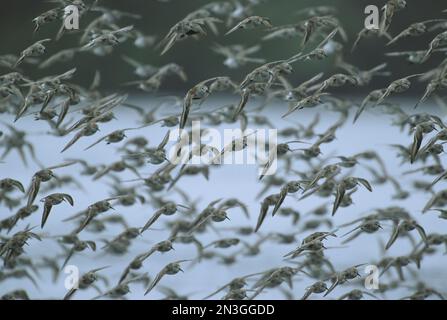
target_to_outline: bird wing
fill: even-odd
[[[165,267],[158,273],[153,281],[150,286],[146,290],[144,295],[146,295],[159,283],[162,278],[166,273],[166,267]]]
[[[43,214],[42,215],[41,224],[41,228],[43,228],[49,216],[50,212],[52,208],[52,204],[46,201],[45,201]]]
[[[389,249],[396,240],[400,232],[399,225],[397,224],[395,225],[390,238],[387,243],[385,247],[385,250]]]
[[[342,201],[346,191],[345,187],[341,184],[340,183],[337,187],[336,192],[336,197],[334,203],[332,212],[332,216],[334,216],[338,208]]]
[[[148,229],[152,224],[156,222],[158,218],[162,215],[163,211],[164,210],[160,209],[156,211],[152,216],[146,223],[141,230],[140,233],[142,233]]]

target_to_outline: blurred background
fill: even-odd
[[[248,45],[262,44],[262,49],[256,55],[264,58],[268,61],[287,58],[298,52],[301,39],[261,41],[261,37],[266,34],[266,30],[248,30],[236,32],[228,36],[223,36],[229,27],[219,23],[219,36],[211,33],[197,41],[190,39],[180,42],[164,55],[160,57],[160,49],[152,48],[139,49],[134,47],[130,41],[115,47],[113,54],[101,57],[86,53],[79,54],[73,61],[64,65],[58,64],[45,70],[27,70],[27,74],[33,74],[37,77],[64,71],[74,66],[78,67],[74,81],[85,85],[90,83],[96,69],[100,70],[103,78],[102,85],[105,89],[115,90],[121,88],[123,82],[136,80],[132,68],[121,60],[121,55],[127,55],[144,63],[160,66],[174,61],[184,67],[189,77],[186,83],[176,79],[168,79],[161,90],[184,91],[201,80],[218,75],[229,75],[237,82],[257,65],[249,64],[239,69],[232,70],[223,65],[224,58],[213,52],[210,48],[216,43],[223,45],[241,43]],[[362,41],[357,49],[352,54],[350,50],[358,32],[364,27],[364,10],[367,5],[373,4],[382,7],[386,1],[358,0],[277,0],[266,1],[255,8],[255,14],[270,17],[274,26],[296,23],[302,19],[297,13],[300,9],[311,6],[329,5],[337,7],[337,15],[349,36],[349,41],[345,45],[344,60],[366,70],[383,62],[386,58],[394,78],[420,72],[437,65],[445,54],[438,54],[423,65],[411,65],[403,59],[394,57],[383,57],[385,52],[408,50],[424,50],[436,34],[432,32],[425,36],[405,39],[385,48],[386,39],[372,38]],[[0,54],[12,53],[17,54],[35,41],[49,37],[53,39],[59,28],[58,21],[43,26],[37,34],[33,34],[34,25],[31,19],[56,6],[52,1],[36,0],[15,0],[2,2],[2,9],[0,13],[0,27],[1,37]],[[146,34],[156,36],[157,42],[166,35],[170,28],[189,13],[210,2],[205,0],[172,0],[168,2],[160,2],[156,0],[102,0],[108,7],[142,15],[141,19],[122,19],[120,26],[133,25]],[[445,0],[433,0],[429,1],[414,1],[404,10],[397,13],[389,31],[393,37],[399,33],[411,23],[429,19],[447,17],[442,11],[445,7]],[[330,58],[325,60],[295,64],[295,73],[289,77],[294,81],[306,80],[317,72],[324,71],[327,76],[335,72]],[[57,52],[61,49],[77,46],[78,35],[74,35],[62,37],[59,42],[48,43],[48,56]],[[391,80],[385,77],[376,77],[369,87],[355,88],[355,93],[362,94],[370,90],[386,86]],[[80,20],[81,33],[91,20],[100,15],[100,12],[89,12]],[[406,94],[422,94],[425,84],[415,85],[415,90],[411,90]],[[348,86],[337,91],[352,94],[352,87]]]
[[[112,55],[97,56],[87,52],[78,54],[72,61],[42,70],[28,63],[20,66],[26,75],[35,79],[77,68],[73,82],[89,86],[97,69],[102,73],[102,88],[111,92],[137,90],[131,87],[124,87],[123,83],[137,79],[132,68],[120,58],[125,54],[143,63],[160,66],[173,62],[183,66],[189,78],[186,83],[171,77],[164,83],[158,95],[165,95],[170,91],[182,97],[191,86],[207,78],[226,75],[238,82],[257,65],[251,64],[236,70],[229,69],[223,65],[224,58],[210,50],[215,43],[223,45],[242,43],[248,45],[261,44],[262,50],[256,55],[270,61],[291,57],[299,51],[301,39],[261,41],[266,32],[262,30],[239,31],[226,37],[224,33],[232,27],[221,24],[218,37],[211,33],[197,41],[190,39],[177,44],[162,57],[158,48],[137,49],[128,41],[115,47]],[[337,131],[337,139],[322,148],[322,154],[332,160],[337,155],[348,156],[368,150],[378,151],[388,170],[411,195],[406,201],[395,199],[391,184],[374,186],[374,194],[361,188],[354,196],[354,204],[339,211],[335,217],[320,217],[329,224],[323,225],[320,231],[335,227],[389,206],[399,206],[409,211],[424,227],[428,233],[445,233],[445,226],[434,213],[422,215],[421,210],[432,195],[426,192],[417,192],[414,182],[426,177],[421,170],[412,175],[403,173],[416,167],[402,164],[389,144],[407,145],[413,138],[400,130],[380,111],[367,112],[355,125],[347,125]],[[399,58],[384,57],[385,52],[409,50],[424,50],[437,33],[432,32],[423,37],[407,38],[387,48],[385,39],[371,38],[362,42],[352,54],[351,47],[358,33],[364,26],[364,8],[372,3],[382,7],[385,1],[359,0],[269,0],[255,8],[255,14],[269,17],[275,26],[295,23],[301,20],[296,11],[309,6],[330,5],[337,6],[339,18],[349,37],[344,49],[344,60],[365,70],[387,61],[392,77],[376,77],[369,86],[358,88],[347,86],[330,90],[351,97],[357,94],[364,97],[368,91],[387,86],[393,80],[438,66],[445,55],[438,53],[423,65],[411,65]],[[240,248],[224,250],[221,260],[212,260],[185,268],[185,273],[163,279],[162,284],[199,299],[236,277],[285,265],[283,254],[295,248],[295,243],[279,247],[276,243],[266,243],[259,255],[251,257],[238,255]],[[184,177],[176,185],[198,203],[200,210],[217,198],[237,198],[246,203],[251,217],[246,219],[240,210],[234,209],[229,220],[223,226],[228,234],[232,228],[255,225],[262,199],[255,198],[263,186],[258,181],[257,166],[242,165],[213,170],[209,179]],[[56,6],[50,1],[28,0],[2,0],[0,14],[1,54],[17,54],[37,40],[55,37],[60,25],[56,22],[45,25],[34,35],[33,18]],[[114,147],[102,143],[87,151],[82,150],[96,140],[98,135],[83,139],[64,154],[59,153],[69,138],[48,135],[46,124],[29,116],[14,124],[15,128],[26,131],[29,139],[36,147],[37,157],[47,166],[61,163],[68,158],[81,158],[96,166],[120,160],[121,156]],[[61,168],[57,174],[75,176],[81,187],[64,188],[76,199],[75,207],[55,207],[45,230],[49,236],[41,242],[33,241],[27,251],[35,262],[40,256],[54,256],[61,250],[53,237],[68,232],[71,226],[60,221],[110,195],[111,182],[106,178],[94,183],[89,177],[78,176],[79,167]],[[175,23],[210,1],[198,0],[172,0],[164,4],[154,0],[102,0],[107,7],[142,15],[141,19],[121,19],[120,26],[133,25],[147,35],[154,35],[158,42]],[[342,237],[329,239],[327,256],[338,270],[362,263],[379,263],[383,258],[409,254],[414,246],[406,239],[399,239],[390,251],[384,252],[382,247],[392,233],[393,225],[386,224],[375,236],[363,235],[345,247]],[[124,255],[113,255],[103,249],[104,239],[110,239],[124,230],[119,226],[113,227],[97,239],[90,232],[82,240],[96,239],[101,250],[76,254],[70,262],[85,272],[95,267],[112,266],[103,273],[116,280],[132,258],[166,237],[169,230],[166,225],[173,217],[163,217],[145,237],[140,239]],[[420,271],[412,263],[404,272],[407,280],[383,298],[400,298],[412,291],[417,280],[423,281],[443,292],[447,292],[444,251],[425,257]],[[312,210],[328,200],[311,197],[298,201],[298,197],[288,196],[284,204],[298,209],[302,216],[297,225],[292,225],[290,217],[269,215],[261,230],[262,235],[271,232],[298,233],[300,240],[306,223],[313,220]],[[394,37],[411,23],[446,16],[441,11],[446,8],[446,0],[412,1],[408,8],[395,15],[390,31]],[[282,129],[290,126],[307,125],[321,112],[321,120],[315,132],[323,133],[338,120],[336,113],[320,108],[301,110],[286,120],[280,119],[279,104],[273,104],[265,115],[272,123],[274,128]],[[36,288],[28,279],[11,279],[0,284],[1,294],[20,288],[27,289],[33,298],[51,297],[60,298],[65,295],[64,274],[55,282],[50,281],[50,272],[46,270]],[[176,251],[154,255],[144,267],[152,279],[168,262],[179,259],[195,259],[197,252],[193,246],[176,244]],[[294,65],[295,72],[288,77],[294,84],[307,79],[319,72],[324,72],[326,77],[340,71],[333,68],[333,57],[321,61],[301,62]],[[40,166],[34,163],[28,169],[23,166],[17,153],[13,152],[5,160],[0,171],[27,184]],[[118,206],[117,211],[106,215],[124,215],[130,227],[141,227],[156,209],[141,203],[129,208]],[[137,113],[116,110],[117,121],[101,124],[101,136],[120,128],[133,127],[142,120]],[[45,59],[63,49],[79,46],[79,34],[67,34],[60,40],[47,43]],[[168,129],[157,125],[129,133],[130,138],[140,134],[149,139],[152,146],[158,144]],[[402,105],[412,108],[415,98],[422,96],[426,84],[415,82],[411,89],[397,97]],[[144,187],[140,181],[128,182],[136,177],[129,171],[119,175],[124,187],[134,186],[149,199],[153,191]],[[298,299],[314,279],[298,276],[293,292]],[[331,299],[353,288],[363,288],[363,279],[347,283],[332,294]],[[132,290],[128,298],[162,298],[162,293],[155,291],[146,297],[142,295],[143,288]],[[143,106],[153,103],[152,97],[130,95],[130,102]],[[202,105],[202,110],[210,110],[229,101],[218,97]],[[39,225],[41,207],[39,213],[20,223],[17,230],[25,228],[26,224]],[[199,236],[205,246],[223,235],[210,232]],[[80,22],[81,31],[101,12],[89,12]],[[280,290],[267,290],[260,298],[284,298]],[[76,298],[91,298],[98,294],[91,289],[77,294]],[[385,283],[396,278],[397,273],[393,270],[380,280]],[[369,178],[371,174],[361,166],[356,175]],[[183,201],[178,194],[168,193],[169,199],[178,202]],[[2,121],[13,123],[14,116],[0,115]],[[0,206],[2,220],[12,213]],[[146,176],[155,168],[148,165],[141,173]],[[225,262],[227,257],[237,257],[236,264]],[[259,240],[256,234],[249,237],[250,244]],[[427,105],[417,110],[423,112],[434,106]],[[101,283],[101,291],[111,287]],[[278,173],[289,178],[291,172]],[[351,228],[343,228],[340,233],[346,233]],[[0,75],[10,70],[0,69]],[[225,122],[219,129],[228,128]],[[405,95],[415,96],[411,101]]]

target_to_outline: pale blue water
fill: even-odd
[[[422,215],[421,210],[431,195],[417,192],[411,187],[411,181],[421,175],[402,175],[410,166],[400,166],[394,150],[386,145],[394,143],[409,144],[413,139],[390,125],[390,116],[382,116],[378,110],[373,113],[366,112],[354,126],[350,121],[341,129],[337,131],[337,139],[333,142],[322,146],[323,155],[349,155],[372,149],[380,153],[386,163],[388,172],[398,179],[404,189],[411,192],[411,197],[404,201],[391,200],[393,190],[389,184],[375,187],[372,194],[362,188],[353,196],[354,204],[347,208],[340,208],[333,220],[335,226],[370,213],[373,209],[396,205],[406,208],[424,227],[428,233],[445,233],[446,221],[438,219],[436,214],[430,213]],[[187,192],[192,199],[201,198],[199,209],[204,208],[209,202],[218,198],[239,198],[248,205],[251,217],[248,221],[238,208],[229,210],[231,220],[221,223],[218,227],[254,226],[259,212],[260,200],[255,200],[255,196],[263,186],[257,182],[257,167],[245,165],[228,165],[212,171],[208,182],[202,177],[184,177],[176,185]],[[261,253],[255,257],[239,257],[237,263],[230,266],[207,260],[192,267],[186,267],[184,273],[163,278],[159,285],[171,287],[181,294],[191,293],[191,298],[200,299],[234,278],[247,274],[287,265],[282,256],[296,247],[295,245],[280,245],[267,242],[262,247]],[[119,120],[100,125],[101,132],[95,136],[82,139],[64,154],[59,153],[69,138],[56,138],[37,134],[30,138],[36,147],[38,157],[45,166],[61,163],[64,159],[81,157],[92,164],[109,163],[120,160],[114,146],[100,144],[86,152],[82,150],[102,135],[119,128],[133,127],[137,118],[134,112],[127,110],[116,113]],[[131,246],[129,254],[122,256],[104,255],[100,247],[96,253],[86,251],[73,257],[69,264],[79,266],[82,274],[91,269],[107,265],[112,266],[101,273],[116,281],[132,258],[167,237],[168,230],[155,230],[147,232]],[[109,196],[106,177],[94,183],[87,178],[76,175],[86,190],[76,190],[69,186],[57,191],[71,193],[76,201],[74,209],[65,204],[54,207],[44,231],[52,235],[59,235],[67,232],[73,228],[73,224],[61,223],[63,219],[85,208],[90,204]],[[382,257],[379,240],[386,242],[391,232],[391,225],[386,225],[382,231],[374,235],[363,235],[345,247],[327,250],[326,253],[338,271],[356,264],[374,262]],[[17,288],[26,288],[32,298],[62,298],[66,292],[63,273],[56,283],[52,283],[50,272],[44,271],[40,276],[38,290],[28,280],[9,280],[0,283],[0,295]],[[328,200],[313,196],[301,201],[288,196],[283,206],[292,206],[302,213],[301,221],[296,228],[292,226],[289,218],[268,215],[260,231],[261,235],[273,231],[288,233],[297,231],[305,220],[311,218],[303,214]],[[437,255],[425,258],[417,276],[441,291],[447,292],[446,275],[446,257],[440,249]],[[146,261],[143,270],[153,278],[164,265],[175,260],[196,258],[195,246],[176,244],[175,250],[164,254],[156,253]],[[32,175],[38,168],[34,163],[26,169],[15,152],[0,165],[0,178],[11,177],[28,185]],[[125,216],[130,226],[141,227],[156,209],[138,204],[132,207],[116,207],[116,212],[109,212],[104,215],[121,214]],[[304,124],[309,123],[318,110],[321,116],[321,122],[317,128],[317,132],[323,132],[339,118],[337,114],[320,108],[300,111],[289,118]],[[62,251],[53,239],[45,239],[42,243],[32,239],[25,251],[35,260],[41,255],[54,255]],[[154,126],[127,133],[129,137],[144,135],[153,146],[160,142],[167,129]],[[139,284],[131,284],[132,292],[126,297],[136,299],[155,299],[163,297],[156,289],[144,297],[144,288]],[[44,124],[27,117],[16,123],[17,127],[36,133],[48,130]],[[412,249],[407,239],[399,238],[386,255],[393,256],[409,254]],[[305,288],[314,281],[298,273],[293,291],[296,298],[301,298]],[[219,235],[211,231],[197,237],[205,244],[220,238],[233,237],[232,233],[222,230]],[[39,225],[42,207],[32,217],[19,223],[18,231],[28,225]],[[279,128],[293,124],[280,119],[280,113],[271,110],[267,114]],[[284,297],[278,290],[268,289],[258,297],[262,299]],[[329,297],[335,298],[355,287],[345,284],[335,289]],[[403,287],[415,282],[402,283],[402,289],[392,292],[387,298],[396,298],[411,292]],[[76,293],[76,298],[92,298],[98,294],[92,289]],[[111,227],[99,238],[111,238],[120,231],[121,227]],[[57,175],[72,174],[80,166],[57,169]],[[330,247],[338,247],[343,239],[330,237],[325,244]],[[165,222],[175,217],[162,216],[153,228],[163,228]],[[230,254],[243,248],[240,243],[237,247],[226,249],[216,249],[225,254]],[[369,174],[360,167],[354,175],[368,178]],[[13,214],[5,208],[1,208],[0,215],[1,219]],[[142,172],[147,176],[156,168],[149,164]],[[123,180],[135,178],[131,172],[120,173]],[[95,235],[83,232],[80,239],[96,239]],[[180,199],[175,192],[164,197],[173,200]],[[169,114],[179,110],[163,110],[160,114]],[[308,232],[297,236],[298,244]],[[255,243],[257,236],[251,236],[248,242]],[[298,179],[291,172],[287,179]],[[408,269],[404,269],[407,278],[411,279]],[[136,104],[143,105],[145,101],[135,100]],[[340,235],[351,229],[342,229]],[[387,282],[388,277],[384,276],[381,281]],[[37,200],[46,195],[40,193]],[[277,188],[268,193],[279,192]],[[441,182],[436,190],[443,187]],[[100,283],[102,290],[107,289]],[[215,297],[220,298],[224,293]],[[414,264],[411,269],[416,270]]]

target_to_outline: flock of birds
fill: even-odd
[[[439,106],[446,107],[441,94],[447,85],[447,58],[441,59],[434,69],[397,79],[387,69],[387,62],[364,71],[346,61],[347,35],[332,6],[310,7],[299,11],[296,24],[276,25],[267,17],[253,15],[262,0],[231,0],[213,1],[191,12],[169,29],[161,42],[130,25],[121,25],[121,19],[140,19],[141,15],[110,9],[98,1],[56,0],[56,6],[33,19],[35,36],[48,24],[59,23],[61,27],[53,39],[40,39],[19,52],[0,56],[0,124],[0,202],[2,209],[0,224],[0,282],[27,280],[38,286],[45,283],[44,270],[51,271],[53,281],[63,281],[63,269],[77,256],[88,255],[91,269],[80,275],[79,283],[59,298],[72,299],[79,291],[98,290],[91,298],[126,298],[133,284],[144,284],[140,297],[150,297],[156,289],[168,299],[187,299],[188,295],[176,293],[182,286],[171,288],[162,285],[166,277],[187,277],[188,269],[215,261],[237,271],[242,259],[265,254],[262,248],[267,242],[276,245],[284,263],[271,269],[241,275],[208,292],[199,292],[196,298],[253,299],[268,291],[280,291],[288,299],[322,298],[328,296],[339,299],[384,298],[395,289],[407,286],[408,292],[402,299],[444,298],[443,288],[435,289],[417,277],[425,256],[446,254],[447,234],[429,233],[418,221],[418,215],[437,211],[440,221],[447,218],[447,190],[441,189],[447,174],[442,162],[447,134],[447,127],[440,116],[421,111],[424,102],[433,98]],[[223,30],[226,37],[233,33],[251,33],[250,29],[262,29],[265,33],[261,41],[280,39],[297,42],[297,52],[280,61],[267,61],[260,56],[261,45],[214,45],[211,50],[224,58],[223,64],[232,70],[251,65],[253,70],[239,79],[217,76],[198,82],[182,96],[157,97],[155,105],[148,109],[131,103],[124,91],[129,87],[151,93],[159,91],[171,76],[187,81],[186,71],[175,62],[156,67],[124,55],[123,62],[129,64],[138,80],[124,84],[119,93],[105,94],[99,90],[101,78],[98,70],[90,87],[84,87],[71,82],[77,68],[35,80],[25,71],[33,66],[43,70],[56,64],[67,64],[79,54],[112,55],[115,47],[129,41],[137,48],[153,48],[163,55],[175,49],[179,42],[206,37],[208,32],[218,34]],[[189,177],[212,179],[212,172],[222,166],[218,161],[198,165],[173,163],[169,158],[168,149],[182,150],[191,146],[168,140],[171,130],[179,128],[191,135],[191,121],[200,120],[204,136],[208,127],[237,124],[243,135],[221,150],[203,143],[190,149],[190,158],[211,153],[215,159],[246,149],[249,136],[244,134],[248,126],[275,128],[266,112],[269,105],[282,103],[288,106],[282,117],[284,121],[310,107],[337,114],[337,121],[323,132],[316,129],[320,121],[318,112],[307,125],[296,124],[278,129],[278,142],[275,146],[278,164],[277,174],[258,176],[260,206],[257,222],[247,225],[235,225],[231,217],[238,214],[253,217],[243,196],[215,200],[203,206],[177,186],[179,180]],[[379,151],[369,149],[350,155],[329,155],[322,152],[322,147],[335,141],[339,128],[357,125],[349,120],[353,113],[355,123],[366,109],[374,108],[390,116],[394,125],[407,135],[408,145],[392,145],[399,160],[424,176],[411,186],[403,185],[397,175],[389,171]],[[379,28],[360,30],[351,50],[368,37],[386,38],[390,46],[403,39],[428,34],[434,35],[425,49],[388,53],[389,57],[404,57],[410,64],[423,64],[447,52],[447,17],[413,23],[395,36],[391,35],[393,17],[405,10],[405,0],[389,0],[384,7]],[[356,192],[366,190],[379,200],[382,195],[373,193],[379,185],[390,185],[394,190],[393,199],[402,202],[419,192],[430,196],[430,201],[411,212],[399,206],[377,208],[343,225],[334,225],[333,217],[354,204]],[[383,257],[374,263],[363,262],[347,268],[338,268],[326,255],[328,239],[338,239],[347,247],[360,237],[376,239],[376,233],[386,233],[387,238],[382,247]],[[58,156],[76,148],[80,157],[49,165],[41,163],[29,138],[34,135],[16,126],[27,117],[33,117],[46,134],[64,142],[64,148],[53,152]],[[292,83],[286,78],[309,60],[323,60],[330,56],[339,72],[329,76],[320,72],[301,84]],[[330,91],[335,88],[368,86],[374,77],[388,77],[389,85],[371,92],[361,102],[337,97]],[[96,166],[84,160],[81,144],[89,140],[86,150],[102,144],[114,149],[121,160]],[[97,200],[84,208],[77,208],[78,199],[65,192],[75,187],[88,189],[102,188],[105,180],[110,197]],[[415,80],[426,83],[426,91],[414,106],[416,110],[403,108],[390,98],[409,91]],[[24,182],[8,176],[7,165],[22,166],[7,160],[16,151],[26,167],[32,162],[41,168]],[[99,132],[106,123],[121,124],[116,115],[118,108],[136,112],[139,123],[130,128],[120,128],[111,132]],[[380,286],[374,290],[365,289],[359,268],[368,264],[376,264],[380,272]],[[73,32],[63,28],[67,4],[79,7],[81,30]],[[269,214],[272,225],[279,215],[290,220],[295,232],[262,232]],[[212,107],[201,105],[208,97],[222,93],[240,97],[235,104]],[[45,46],[56,43],[62,37],[79,37],[79,47],[61,48],[50,56]],[[140,213],[148,221],[132,227],[126,219],[126,207],[141,206]],[[111,266],[100,264],[103,255],[120,256],[121,274],[106,275]],[[58,224],[59,235],[48,233],[47,223],[73,207],[79,210]],[[18,287],[0,294],[3,299],[43,298]],[[173,259],[155,274],[145,272],[146,266],[163,254]],[[385,256],[389,249],[406,239],[411,243],[411,251],[395,256]],[[163,138],[152,146],[141,132],[150,126],[163,133]],[[305,215],[300,214],[300,200],[310,197],[321,205]],[[56,242],[59,248],[36,256],[34,248],[46,242]],[[193,246],[195,254],[188,259],[179,256],[176,246]],[[294,281],[311,279],[313,283],[301,292],[293,288]],[[146,249],[134,256],[129,256],[133,244],[142,240]],[[168,236],[154,241],[157,227],[168,231]],[[40,226],[29,223],[30,216],[41,216]],[[274,161],[270,156],[261,169],[266,173]],[[112,237],[104,236],[113,227],[122,229]],[[356,176],[355,170],[364,168],[370,175]],[[215,241],[203,244],[203,235],[214,237]],[[123,171],[135,177],[130,181],[123,181]],[[87,185],[78,182],[81,176],[92,181]],[[159,112],[168,108],[176,111],[166,115]],[[118,205],[122,214],[112,213]],[[346,290],[348,284],[356,286],[354,290]],[[262,101],[256,107],[249,102]],[[59,174],[65,168],[70,174]],[[133,138],[125,136],[133,130]],[[312,217],[303,223],[303,216]],[[183,200],[175,202],[173,195]]]

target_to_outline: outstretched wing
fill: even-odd
[[[46,201],[45,201],[43,214],[42,217],[41,224],[41,228],[43,228],[49,216],[50,212],[52,208],[52,204]]]
[[[159,272],[151,284],[147,289],[144,295],[146,295],[159,283],[162,278],[166,273],[166,267]]]
[[[399,234],[399,225],[397,224],[395,224],[392,234],[385,247],[385,250],[388,250],[396,240]]]
[[[334,216],[341,203],[346,192],[346,191],[345,187],[341,184],[340,183],[337,187],[336,192],[336,197],[334,203],[332,212],[332,216]]]

